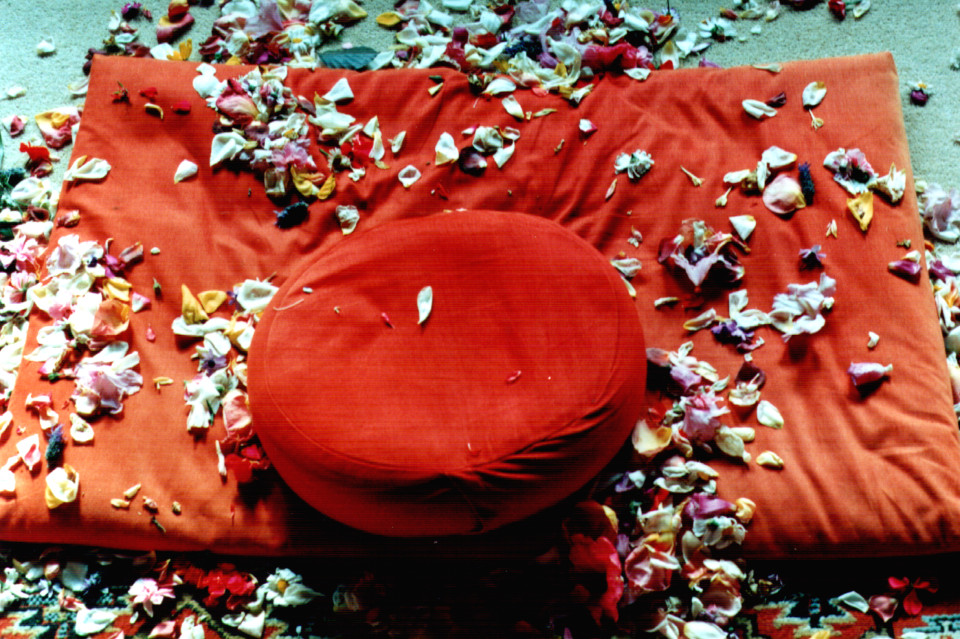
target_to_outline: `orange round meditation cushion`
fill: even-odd
[[[532,215],[487,211],[460,211],[380,224],[344,237],[331,248],[293,269],[263,315],[249,353],[249,396],[256,431],[271,462],[291,489],[323,514],[358,529],[388,536],[433,536],[478,533],[526,518],[568,497],[595,476],[624,444],[641,413],[645,381],[645,350],[638,312],[618,272],[594,247],[555,223]]]

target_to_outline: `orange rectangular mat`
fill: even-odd
[[[341,528],[306,508],[277,478],[265,478],[252,493],[218,474],[215,441],[225,434],[219,418],[204,438],[188,434],[182,384],[196,374],[192,343],[177,340],[169,327],[181,311],[179,291],[227,290],[249,278],[284,280],[285,269],[300,258],[344,240],[334,212],[339,205],[356,205],[362,226],[456,208],[512,210],[547,217],[576,232],[608,257],[637,257],[643,267],[632,280],[648,346],[673,351],[692,339],[694,357],[714,364],[721,376],[737,374],[744,357],[706,332],[688,333],[682,324],[710,307],[727,317],[727,290],[705,289],[701,308],[685,311],[683,303],[654,309],[654,300],[669,296],[690,299],[690,282],[657,262],[659,243],[677,235],[683,219],[700,218],[717,230],[729,231],[731,215],[753,215],[757,224],[742,262],[750,307],[770,311],[775,294],[818,279],[822,270],[801,270],[798,252],[820,244],[825,274],[836,280],[835,303],[821,331],[784,341],[772,328],[757,329],[765,342],[752,359],[768,376],[761,395],[778,408],[785,422],[782,430],[759,426],[755,411],[732,411],[723,422],[756,427],[757,441],[746,446],[754,456],[771,449],[785,461],[780,471],[717,459],[720,495],[753,498],[758,508],[744,547],[749,555],[768,557],[884,555],[960,550],[960,448],[937,316],[925,270],[917,284],[888,273],[887,263],[905,256],[904,239],[923,247],[893,59],[888,53],[851,58],[785,63],[781,74],[753,68],[659,71],[642,82],[623,76],[602,76],[576,109],[559,96],[519,90],[514,96],[531,119],[515,120],[497,98],[477,97],[461,74],[446,70],[363,72],[291,70],[285,84],[309,100],[347,77],[355,98],[338,109],[364,124],[376,115],[385,141],[406,130],[404,146],[356,182],[339,173],[331,198],[311,204],[307,222],[286,231],[275,226],[277,206],[251,173],[209,167],[216,117],[192,87],[195,64],[97,57],[73,155],[106,159],[113,168],[104,181],[71,184],[62,194],[59,211],[80,210],[79,226],[54,231],[51,247],[64,235],[113,242],[113,253],[138,241],[147,249],[143,261],[128,272],[133,288],[153,300],[150,309],[130,315],[130,349],[139,353],[144,389],[125,399],[122,414],[96,419],[92,445],[68,445],[63,457],[81,476],[78,500],[50,511],[44,503],[45,471],[16,470],[16,496],[0,502],[0,538],[147,549],[211,549],[221,552],[280,554],[360,552],[380,542]],[[759,196],[730,192],[725,207],[716,206],[727,172],[755,168],[764,150],[774,145],[796,154],[810,166],[817,193],[811,205],[784,219],[769,212]],[[881,175],[892,164],[907,172],[906,193],[897,205],[876,196],[873,224],[864,233],[846,209],[849,197],[822,163],[837,148],[860,149]],[[464,146],[463,130],[479,125],[513,127],[519,132],[513,157],[476,178],[451,165],[435,166],[435,146],[444,131]],[[18,441],[41,431],[37,417],[23,407],[28,394],[49,394],[62,417],[72,409],[72,382],[41,380],[36,363],[24,361],[11,403],[15,425],[0,454],[11,456]],[[846,372],[851,362],[894,364],[888,380],[866,397],[858,393]],[[635,181],[614,172],[617,156],[643,149],[655,160],[648,174]],[[743,99],[767,100],[783,92],[787,102],[772,117],[756,120],[741,108]],[[825,124],[814,130],[800,94],[813,81],[823,81],[829,93],[813,113]],[[110,501],[137,483],[141,493],[129,509],[112,508]],[[185,158],[199,165],[198,176],[175,185],[173,175]],[[146,112],[140,90],[153,87],[164,118]],[[48,319],[36,313],[31,323],[27,354]],[[423,175],[406,189],[397,174],[411,164]],[[217,67],[218,78],[240,76],[250,67]],[[129,102],[113,101],[119,82],[129,90]],[[588,138],[578,130],[582,119],[598,127]],[[143,495],[158,502],[156,515],[142,508]],[[869,330],[881,336],[874,351],[867,348]],[[182,99],[191,103],[188,115],[173,112]],[[151,381],[162,376],[175,383],[155,389]],[[637,247],[629,242],[634,228],[644,238]],[[651,406],[664,408],[663,398],[651,393]],[[680,167],[704,180],[697,187]],[[825,234],[835,220],[836,238]],[[154,300],[154,281],[163,295]]]

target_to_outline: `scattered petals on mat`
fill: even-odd
[[[743,278],[744,270],[733,250],[734,245],[742,250],[749,250],[729,233],[715,231],[702,220],[691,219],[684,221],[677,236],[661,240],[658,253],[658,261],[663,264],[677,268],[683,271],[695,288],[699,288],[713,272],[721,281],[734,282]]]

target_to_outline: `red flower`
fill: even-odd
[[[923,605],[918,596],[918,591],[924,591],[932,594],[937,592],[937,585],[931,581],[918,579],[912,581],[907,578],[888,577],[888,584],[901,598],[903,609],[905,613],[911,616],[918,616],[922,611]]]
[[[21,143],[19,149],[22,152],[26,153],[29,157],[29,163],[38,163],[46,161],[50,161],[50,152],[46,147],[27,144],[28,143]]]
[[[248,573],[239,572],[234,565],[225,563],[208,572],[199,582],[198,586],[207,590],[208,594],[203,603],[208,606],[218,605],[223,597],[227,594],[226,607],[230,610],[235,610],[245,603],[252,601],[256,588],[256,579]]]
[[[148,88],[141,89],[139,93],[149,101],[154,102],[158,95],[158,89],[155,87],[146,87]]]

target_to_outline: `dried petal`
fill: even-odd
[[[402,147],[406,134],[405,130],[399,133],[393,138],[389,141],[392,153],[395,155],[398,154]]]
[[[349,235],[355,230],[360,218],[358,209],[354,206],[350,205],[339,205],[336,209],[336,215],[343,235]]]
[[[189,160],[183,160],[177,167],[174,177],[174,183],[179,183],[197,174],[198,170],[198,165]]]
[[[398,178],[404,188],[408,188],[421,177],[421,173],[414,165],[408,165],[398,173]]]
[[[824,99],[826,92],[826,87],[824,82],[820,81],[812,82],[805,87],[802,93],[802,101],[805,108],[810,109],[820,104],[820,102]]]
[[[418,325],[423,324],[431,314],[433,301],[433,290],[431,286],[424,286],[418,293],[417,297],[418,319]]]
[[[767,165],[770,169],[774,171],[791,166],[797,159],[797,155],[776,146],[772,146],[762,152],[761,161]]]
[[[856,197],[851,199],[847,200],[847,209],[857,221],[862,231],[866,233],[872,220],[874,208],[873,205],[873,194],[869,191],[865,191]]]
[[[478,177],[482,175],[487,167],[487,162],[483,155],[477,149],[472,146],[468,146],[461,150],[457,161],[459,169],[467,174]]]
[[[579,124],[579,129],[583,137],[588,137],[594,133],[598,130],[597,126],[591,121],[587,119],[580,119]]]
[[[688,331],[692,332],[706,328],[713,324],[717,319],[717,314],[715,309],[711,308],[696,317],[688,320],[683,323],[683,328]]]
[[[99,158],[88,158],[85,154],[76,159],[66,171],[63,178],[65,182],[69,182],[77,180],[95,181],[104,179],[108,174],[112,167],[107,161]]]
[[[65,503],[73,502],[77,498],[80,476],[69,464],[65,464],[61,467],[58,467],[49,472],[46,479],[45,504],[51,510]]]
[[[443,132],[440,137],[435,147],[435,164],[439,166],[457,161],[461,152],[457,149],[456,143],[452,135],[447,132]]]
[[[615,177],[609,186],[605,194],[605,200],[609,200],[614,194],[616,190],[618,181],[619,178]]]
[[[859,389],[865,386],[879,382],[888,377],[893,368],[892,364],[886,365],[870,362],[863,362],[859,363],[851,363],[847,371],[854,385]]]
[[[738,215],[736,216],[731,216],[729,220],[733,229],[741,239],[745,242],[747,241],[756,227],[756,220],[754,216],[750,215]]]
[[[902,199],[906,186],[906,176],[905,172],[898,170],[892,163],[888,174],[877,178],[871,186],[871,188],[885,196],[891,203],[896,204]]]
[[[491,81],[482,92],[483,95],[494,96],[506,93],[510,93],[516,90],[517,86],[512,80],[506,77],[498,77]]]
[[[876,347],[879,341],[880,337],[878,334],[872,331],[868,331],[868,341],[867,345],[868,349],[872,349]]]
[[[340,78],[328,92],[321,97],[328,102],[337,103],[342,103],[347,102],[353,99],[354,95],[350,86],[346,78]]]
[[[805,207],[806,203],[799,182],[789,175],[780,174],[763,190],[762,200],[768,209],[778,215],[787,215],[798,209]]]
[[[765,468],[779,470],[785,466],[782,458],[774,452],[767,450],[757,456],[756,460],[757,464]]]
[[[893,261],[888,263],[888,270],[893,273],[911,282],[915,283],[919,282],[922,271],[922,266],[918,262],[907,259]]]
[[[760,400],[757,406],[757,418],[760,424],[775,429],[780,429],[784,426],[784,421],[780,412],[773,404],[766,400]]]
[[[34,434],[23,439],[17,442],[16,447],[19,457],[23,462],[29,471],[33,472],[41,460],[42,456],[40,445],[39,434]]]
[[[653,457],[665,449],[671,443],[673,430],[666,426],[662,426],[651,428],[645,419],[641,419],[636,424],[631,437],[631,441],[635,451],[643,457],[648,459]]]
[[[652,157],[644,150],[638,149],[631,153],[623,153],[619,154],[615,161],[614,165],[615,173],[619,173],[626,172],[630,180],[634,181],[638,180],[650,170],[654,164]]]
[[[71,423],[70,434],[72,441],[80,444],[92,442],[94,438],[94,431],[91,424],[75,413],[70,413],[69,418]]]
[[[751,116],[757,119],[762,119],[765,117],[772,117],[777,114],[777,110],[761,101],[752,99],[747,99],[742,102],[743,109]]]
[[[659,308],[666,305],[672,305],[677,303],[680,301],[680,297],[670,296],[668,297],[663,297],[659,298],[654,301],[654,307]]]
[[[526,117],[522,108],[514,95],[509,95],[501,100],[502,105],[507,112],[519,121],[523,121]]]

